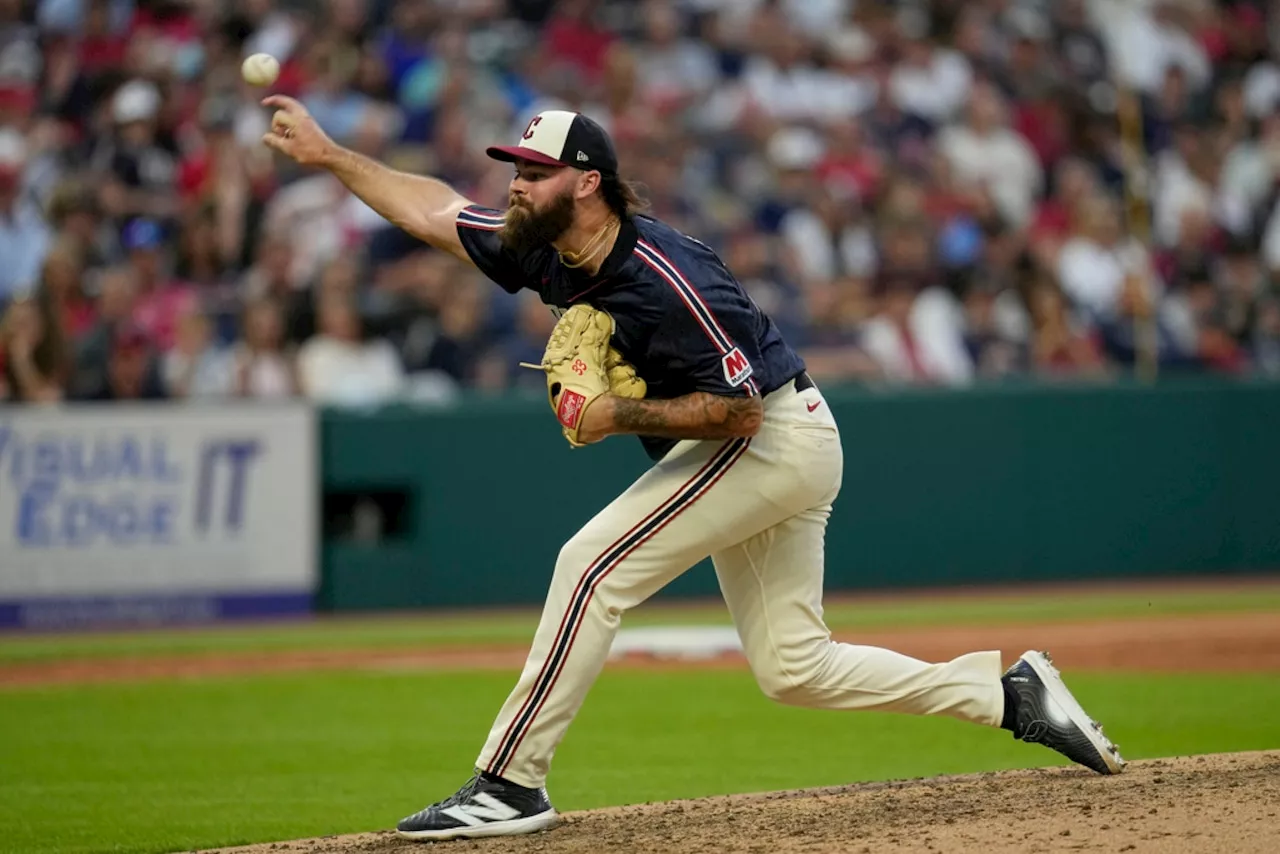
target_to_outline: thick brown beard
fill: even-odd
[[[556,196],[543,211],[535,211],[523,205],[510,204],[504,223],[499,233],[499,237],[504,246],[515,251],[523,251],[542,245],[549,244],[563,235],[574,221],[575,201],[570,191]]]

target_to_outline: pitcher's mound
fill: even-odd
[[[567,814],[561,827],[532,836],[429,844],[406,842],[387,832],[224,849],[224,854],[451,854],[469,852],[526,854],[678,854],[738,854],[849,854],[889,852],[896,854],[994,854],[998,852],[1204,852],[1208,854],[1273,854],[1280,851],[1280,750],[1131,762],[1122,775],[1104,778],[1076,768],[1017,771],[671,802]]]

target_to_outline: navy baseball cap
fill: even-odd
[[[582,114],[564,110],[546,110],[538,114],[531,120],[518,144],[511,146],[492,146],[486,149],[487,156],[499,161],[514,162],[519,159],[550,166],[568,166],[587,171],[595,170],[607,175],[617,175],[618,167],[616,152],[607,132],[595,121]]]

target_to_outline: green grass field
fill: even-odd
[[[465,779],[496,711],[512,684],[511,673],[343,672],[0,690],[0,852],[164,852],[378,829],[452,791]],[[1058,764],[1056,753],[1015,742],[1006,734],[947,720],[812,711],[776,706],[762,697],[746,671],[616,671],[606,671],[558,752],[549,789],[562,810],[706,795]],[[1257,711],[1280,707],[1280,681],[1274,674],[1182,676],[1075,672],[1067,677],[1081,700],[1133,758],[1280,747],[1280,716]],[[496,617],[335,622],[323,625],[0,641],[0,664],[98,656],[526,641],[533,625],[530,615]],[[1146,597],[1135,594],[1018,599],[899,602],[832,607],[831,622],[839,627],[1078,619],[1082,603],[1099,616],[1200,612],[1280,611],[1280,589],[1229,594],[1202,591]],[[681,609],[674,619],[723,621],[723,610]],[[648,623],[667,616],[652,608]]]

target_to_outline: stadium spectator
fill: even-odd
[[[86,267],[85,251],[80,241],[74,237],[62,236],[55,241],[45,259],[41,272],[38,290],[42,299],[48,300],[59,321],[60,328],[68,342],[79,340],[88,333],[96,321],[97,309],[95,302],[86,294],[84,286]]]
[[[598,0],[561,0],[552,5],[555,10],[543,29],[541,62],[548,68],[570,72],[589,84],[596,82],[604,69],[608,52],[615,39],[614,34],[598,25],[596,18]]]
[[[79,247],[80,259],[85,273],[105,267],[118,247],[117,235],[104,223],[96,194],[91,185],[82,178],[61,181],[52,188],[48,202],[47,218],[49,226],[61,237],[75,240]],[[50,254],[56,254],[56,250],[51,247]]]
[[[998,92],[991,85],[979,84],[972,89],[966,109],[966,124],[949,126],[939,134],[938,147],[948,160],[954,180],[961,184],[982,186],[991,194],[1001,215],[1017,228],[1025,225],[1031,216],[1034,202],[1042,187],[1043,179],[1041,167],[1035,152],[1023,137],[1008,127],[1007,110]]]
[[[252,262],[243,272],[239,286],[245,297],[252,299],[269,295],[281,297],[302,287],[302,277],[295,272],[293,246],[282,233],[268,231],[262,235],[257,244]]]
[[[1280,377],[1280,299],[1272,296],[1259,301],[1258,315],[1251,339],[1251,355],[1257,367],[1265,376]]]
[[[1057,274],[1064,293],[1078,306],[1096,320],[1114,317],[1121,309],[1122,300],[1146,304],[1154,298],[1153,282],[1154,274],[1150,253],[1134,239],[1123,234],[1120,212],[1116,201],[1103,195],[1095,195],[1081,201],[1077,209],[1072,235],[1063,246],[1058,258]]]
[[[788,261],[782,251],[782,243],[777,237],[748,229],[739,229],[728,237],[724,253],[724,259],[750,297],[773,318],[783,335],[796,339],[803,335],[804,314],[799,288],[790,273]]]
[[[872,316],[875,308],[869,280],[864,277],[846,276],[827,283],[812,284],[805,289],[805,304],[808,323],[804,339],[797,344],[811,374],[817,381],[848,382],[883,380],[884,373],[862,344],[866,321]]]
[[[937,299],[919,300],[913,278],[903,275],[889,277],[883,285],[879,311],[866,322],[862,344],[888,379],[895,382],[934,385],[956,385],[968,383],[973,374],[972,362],[948,314],[948,307]]]
[[[232,354],[232,392],[236,397],[256,399],[282,399],[292,397],[298,393],[298,382],[293,361],[285,350],[285,321],[279,304],[269,296],[251,301],[244,311],[242,339],[235,345]]]
[[[488,289],[486,283],[470,271],[450,281],[450,295],[439,310],[436,332],[430,345],[420,363],[409,363],[408,368],[417,371],[441,374],[462,385],[471,381],[476,364],[488,346],[484,339]],[[541,306],[542,311],[547,314],[545,306]],[[540,361],[540,356],[532,361]]]
[[[1253,226],[1261,209],[1280,175],[1280,112],[1274,112],[1258,120],[1258,136],[1238,138],[1229,150],[1223,162],[1219,189],[1226,203],[1245,209],[1250,217],[1249,225]]]
[[[965,351],[974,368],[975,376],[983,378],[997,378],[1026,373],[1028,369],[1028,355],[1024,342],[1002,328],[998,315],[998,299],[1004,291],[998,279],[975,277],[968,282],[964,293],[962,330],[961,334]]]
[[[645,48],[638,58],[638,81],[641,97],[659,113],[670,114],[692,105],[699,96],[706,95],[715,84],[717,76],[716,56],[708,44],[687,37],[682,31],[681,16],[675,5],[664,0],[647,0],[643,6]]]
[[[482,356],[477,365],[476,381],[478,386],[488,391],[497,391],[504,387],[537,391],[545,388],[545,379],[541,374],[517,367],[521,362],[535,364],[540,362],[547,338],[554,327],[556,318],[531,291],[515,295],[516,311],[512,330],[500,339],[496,346]]]
[[[877,258],[874,234],[861,203],[845,189],[849,184],[827,184],[812,189],[805,205],[791,209],[781,218],[780,231],[802,280],[806,282],[826,282],[845,275],[868,276],[874,272]]]
[[[1175,331],[1181,336],[1179,342],[1181,350],[1204,367],[1223,372],[1239,372],[1247,364],[1247,353],[1232,334],[1225,296],[1215,285],[1209,270],[1193,270],[1185,275],[1180,287],[1168,301],[1166,312],[1167,318],[1182,320],[1182,326]]]
[[[178,317],[174,346],[161,356],[163,381],[169,396],[175,398],[221,398],[231,393],[233,380],[232,356],[214,342],[210,323],[198,304],[190,304]]]
[[[260,144],[270,114],[238,76],[243,56],[267,50],[283,63],[273,90],[300,96],[332,136],[404,168],[440,176],[483,205],[504,205],[511,169],[484,158],[483,143],[521,132],[534,111],[553,105],[584,110],[613,130],[622,160],[646,186],[652,213],[708,240],[831,382],[917,382],[959,386],[1025,374],[1117,376],[1149,352],[1178,370],[1275,371],[1275,299],[1280,278],[1280,88],[1276,4],[1244,0],[1089,0],[877,3],[842,0],[337,0],[321,3],[195,3],[173,0],[8,0],[0,9],[0,308],[31,295],[52,305],[74,363],[63,384],[71,398],[151,395],[168,371],[176,397],[216,388],[250,398],[296,394],[291,355],[305,343],[310,389],[348,398],[315,370],[384,377],[378,400],[459,386],[495,393],[537,384],[537,375],[512,367],[535,356],[551,313],[494,290],[374,215],[325,172],[298,172]],[[214,380],[216,355],[226,356],[230,380]],[[1135,123],[1120,122],[1126,95],[1134,95]]]
[[[168,397],[154,349],[143,330],[132,324],[127,323],[118,325],[113,329],[107,342],[106,370],[103,383],[95,390],[83,396],[83,400],[96,401],[160,400]]]
[[[58,312],[45,291],[36,296],[23,296],[11,301],[0,323],[0,359],[3,363],[4,385],[8,398],[15,402],[38,403],[53,403],[62,400],[70,371],[71,359]]]
[[[104,210],[121,225],[135,216],[165,220],[177,214],[178,200],[175,190],[177,165],[171,152],[159,143],[158,136],[162,96],[155,84],[145,79],[133,79],[121,86],[112,97],[110,115],[115,130],[101,141],[92,156],[92,169],[101,176],[101,202]]]
[[[1030,356],[1036,373],[1048,377],[1079,374],[1095,374],[1103,371],[1104,359],[1101,343],[1088,324],[1070,316],[1066,300],[1060,289],[1045,277],[1033,282],[1029,291],[1029,305],[1032,324],[1032,344]]]
[[[1056,0],[1048,5],[1052,18],[1054,53],[1058,66],[1070,83],[1080,90],[1087,90],[1091,87],[1102,84],[1109,79],[1109,60],[1107,50],[1096,26],[1091,26],[1086,8],[1086,0]]]
[[[0,259],[0,304],[34,287],[42,263],[52,238],[50,231],[35,201],[27,192],[24,182],[24,174],[27,161],[27,147],[23,137],[16,129],[4,128],[0,130]]]
[[[335,289],[322,295],[317,306],[317,334],[304,343],[299,350],[298,365],[300,388],[306,396],[318,402],[346,406],[357,406],[381,403],[395,399],[405,388],[404,370],[399,357],[386,341],[366,339],[354,299]]]
[[[153,345],[166,353],[175,343],[179,316],[192,310],[198,298],[194,288],[173,276],[172,246],[157,221],[148,219],[134,219],[125,227],[122,237],[122,247],[127,254],[126,263],[130,269],[137,287],[136,301],[131,317]]]
[[[137,298],[137,285],[135,277],[129,268],[121,265],[99,272],[96,277],[96,289],[98,293],[97,318],[95,322],[76,344],[76,366],[70,389],[73,397],[86,398],[98,394],[107,384],[107,364],[111,351],[112,342],[118,329],[129,323]]]
[[[900,14],[899,33],[902,43],[901,61],[895,64],[887,82],[890,95],[895,105],[904,113],[927,122],[933,129],[943,125],[959,113],[969,96],[973,78],[972,69],[964,56],[955,50],[943,47],[929,37],[929,21],[915,11],[908,9]]]

